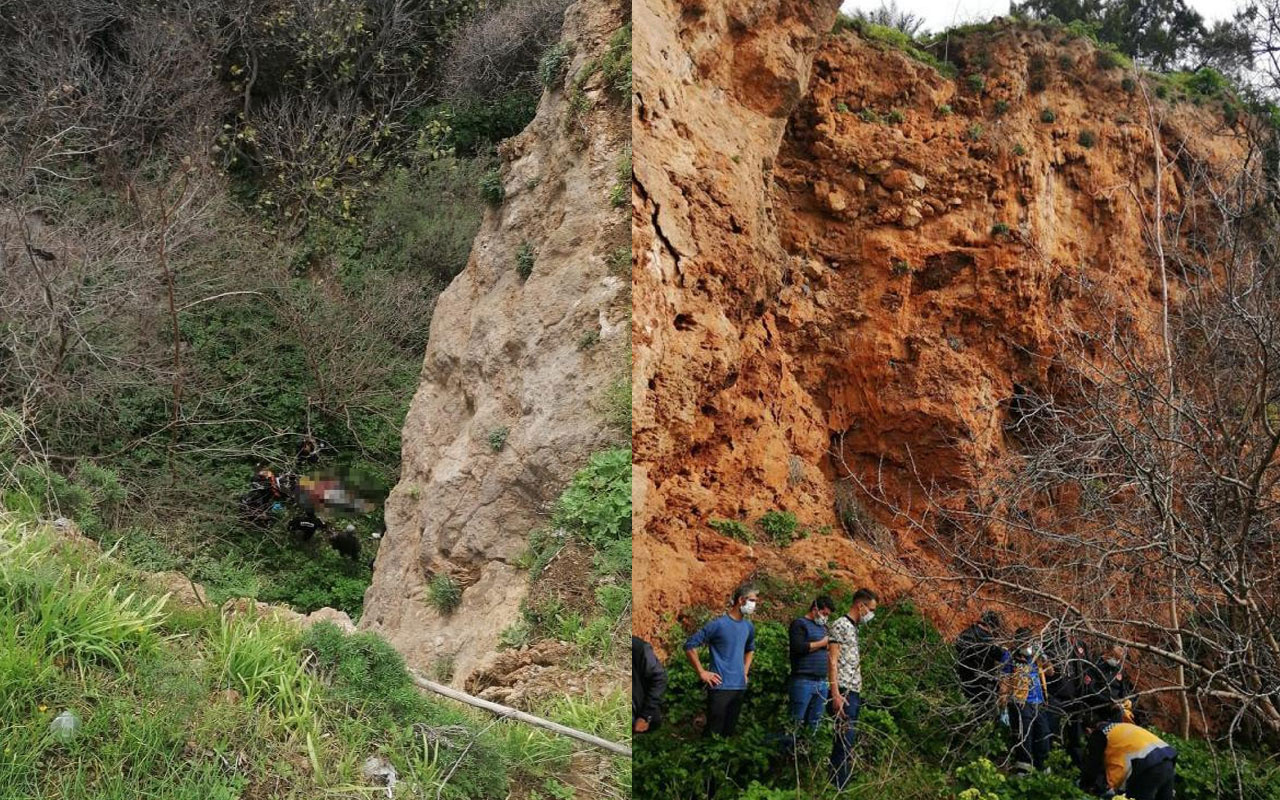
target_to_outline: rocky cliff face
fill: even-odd
[[[547,507],[589,455],[617,437],[603,421],[600,395],[626,365],[629,285],[613,264],[627,240],[628,220],[609,202],[620,159],[630,139],[625,112],[610,98],[599,69],[577,89],[573,79],[606,50],[611,35],[624,23],[618,3],[578,0],[566,12],[563,38],[573,53],[562,87],[544,93],[536,117],[524,132],[500,146],[505,201],[487,214],[466,268],[438,299],[420,384],[403,429],[403,476],[387,502],[387,525],[360,627],[382,633],[416,668],[451,657],[456,685],[495,654],[499,632],[519,617],[519,606],[527,591],[527,574],[511,563],[526,549],[528,532],[546,520]],[[428,583],[437,575],[449,575],[463,587],[460,606],[448,615],[427,603]],[[522,278],[517,264],[532,255],[532,273]]]
[[[774,2],[753,4],[703,3],[665,10],[657,2],[637,24],[638,115],[636,176],[643,204],[635,291],[637,518],[635,628],[651,635],[663,612],[721,603],[732,586],[759,570],[798,578],[822,569],[895,595],[921,573],[945,569],[901,521],[877,512],[880,537],[846,536],[835,512],[839,482],[848,472],[880,486],[895,506],[910,510],[920,484],[973,485],[1013,446],[1005,432],[1015,387],[1050,388],[1052,359],[1074,334],[1103,324],[1096,300],[1107,298],[1106,316],[1154,342],[1162,306],[1146,238],[1154,207],[1156,138],[1167,163],[1160,186],[1165,212],[1181,213],[1190,170],[1230,165],[1244,150],[1218,110],[1153,100],[1160,120],[1154,135],[1143,90],[1098,56],[1092,43],[1049,29],[999,23],[950,41],[948,57],[962,66],[959,80],[851,31],[827,37],[835,4]],[[753,520],[772,509],[790,510],[819,533],[785,548],[739,542],[709,528],[710,518]],[[943,629],[952,629],[967,609],[925,605]]]

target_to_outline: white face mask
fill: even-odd
[[[1108,657],[1104,659],[1107,664],[1112,667],[1117,667],[1121,664],[1120,660],[1112,657]]]
[[[752,600],[747,600],[741,607],[741,612],[746,615],[749,615],[753,613],[756,607],[756,601]]]
[[[1022,649],[1022,653],[1025,657],[1030,658],[1033,653],[1032,647],[1026,647]]]
[[[826,625],[829,617],[826,614],[816,615],[815,620],[819,625],[824,626]]]
[[[867,624],[873,619],[875,615],[875,611],[868,611],[859,618],[859,624]]]

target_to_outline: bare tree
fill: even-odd
[[[869,11],[858,10],[854,17],[873,24],[898,30],[913,38],[922,33],[926,21],[925,18],[899,6],[896,0],[888,0],[873,10]]]

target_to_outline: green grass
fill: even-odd
[[[462,590],[456,579],[446,573],[438,573],[430,579],[428,586],[428,601],[431,606],[442,613],[448,614],[453,612],[461,603]]]
[[[178,607],[150,593],[143,575],[90,549],[71,545],[7,512],[0,517],[0,730],[4,731],[0,762],[0,798],[123,800],[140,797],[168,800],[233,800],[254,789],[279,798],[313,798],[335,792],[342,796],[365,784],[359,766],[372,751],[389,758],[414,796],[499,800],[508,796],[512,777],[533,770],[560,779],[568,762],[566,739],[548,744],[566,757],[538,765],[506,757],[509,741],[524,735],[423,695],[414,688],[400,656],[375,634],[346,635],[327,623],[302,632],[266,617],[220,615],[214,610]],[[51,720],[68,708],[83,720],[79,733],[64,745],[45,734]],[[420,731],[448,731],[451,742],[424,745]]]
[[[536,252],[530,242],[526,241],[521,244],[515,256],[517,274],[523,279],[528,279],[532,274],[534,266],[536,262]]]

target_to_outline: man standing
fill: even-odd
[[[827,621],[834,608],[833,600],[824,595],[815,599],[807,614],[794,620],[789,627],[790,676],[789,685],[789,718],[792,723],[802,723],[812,732],[817,730],[828,698],[827,653],[828,639],[826,627]]]
[[[1086,691],[1085,672],[1090,666],[1088,649],[1084,641],[1069,631],[1061,630],[1052,657],[1055,668],[1054,676],[1048,681],[1050,720],[1055,735],[1059,736],[1072,763],[1078,768],[1082,765],[1084,750],[1084,716],[1088,706]]]
[[[833,781],[837,790],[844,790],[851,779],[851,757],[856,734],[856,724],[860,708],[862,683],[858,634],[860,627],[871,621],[878,603],[876,594],[868,588],[860,588],[853,596],[850,611],[830,625],[828,641],[828,674],[832,710],[836,725],[833,748],[830,759]]]
[[[1137,696],[1136,689],[1126,667],[1127,647],[1114,643],[1098,662],[1087,669],[1085,679],[1087,686],[1087,695],[1086,704],[1093,709],[1112,705],[1121,711],[1125,722],[1132,723],[1136,721],[1134,702]]]
[[[1048,713],[1045,706],[1047,698],[1047,677],[1055,671],[1043,658],[1033,639],[1032,630],[1020,627],[1015,634],[1016,649],[1005,661],[1000,695],[1002,704],[1007,706],[1013,742],[1013,753],[1016,769],[1020,771],[1044,770],[1051,745],[1051,733]]]
[[[758,601],[758,591],[749,584],[738,587],[733,594],[731,607],[725,614],[710,621],[685,642],[686,656],[708,691],[707,720],[707,733],[729,736],[735,732],[744,699],[755,646],[755,627],[747,618],[755,611]],[[703,668],[696,649],[707,644],[710,655],[710,671]]]
[[[661,703],[667,684],[667,673],[648,642],[633,635],[632,643],[633,721],[633,733],[644,733],[654,730],[660,722]]]
[[[955,641],[956,663],[956,672],[962,692],[969,703],[982,714],[989,714],[995,703],[999,668],[1007,653],[996,640],[1003,626],[998,612],[988,610],[983,612],[978,621],[961,632]]]

